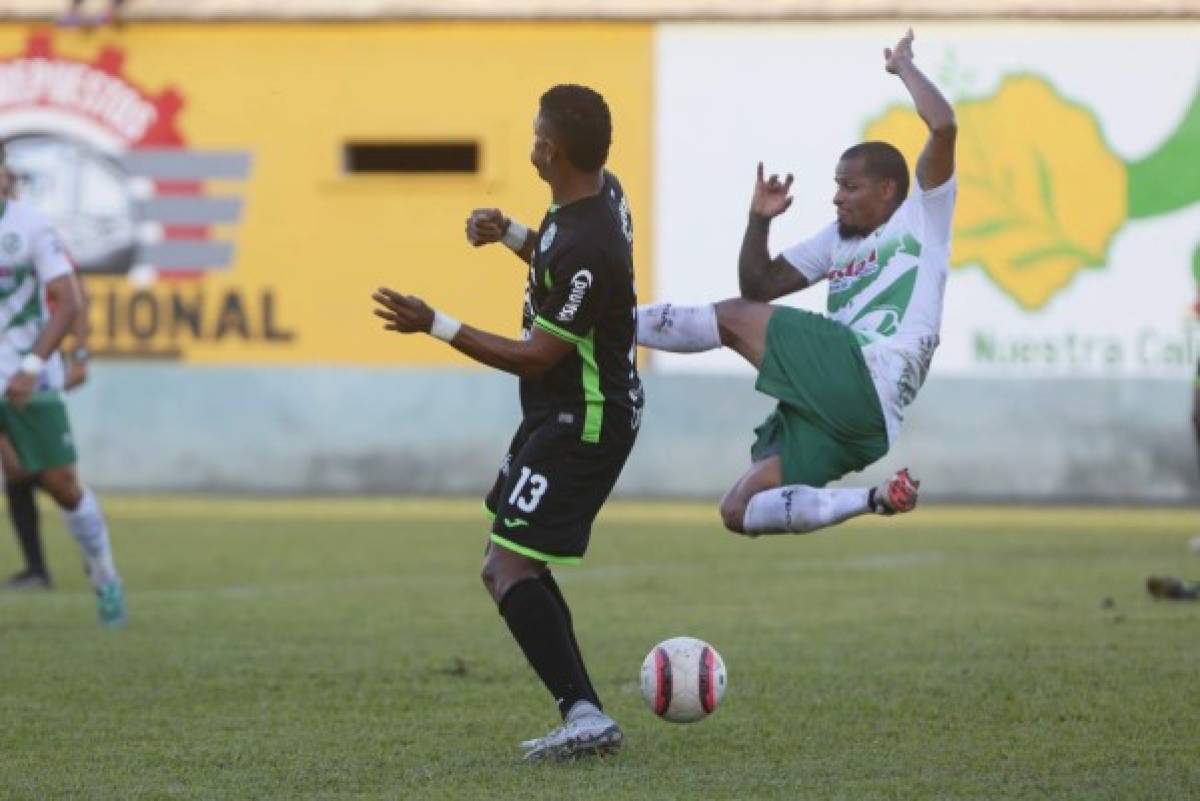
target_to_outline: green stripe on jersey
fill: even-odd
[[[560,327],[540,316],[534,318],[534,324],[568,342],[577,346],[583,341],[583,338],[569,331]]]
[[[582,377],[584,397],[586,405],[585,418],[581,440],[594,444],[599,442],[602,428],[604,395],[601,390],[599,372],[595,357],[594,330],[588,334],[584,343],[577,345],[582,364]]]
[[[595,355],[595,337],[594,330],[589,332],[586,337],[580,337],[539,316],[534,319],[534,324],[566,341],[575,345],[582,364],[582,388],[586,406],[584,423],[581,440],[594,444],[600,441],[603,418],[603,410],[604,396],[600,386],[600,377]]]
[[[7,323],[5,327],[6,330],[18,327],[33,321],[41,322],[43,316],[42,311],[42,303],[40,293],[35,291],[33,295],[21,310],[18,311]]]
[[[889,286],[869,301],[849,323],[852,328],[867,315],[876,314],[879,319],[872,321],[876,327],[870,334],[887,337],[895,334],[906,313],[914,290],[919,267],[914,266],[899,277]]]

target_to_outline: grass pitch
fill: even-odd
[[[484,530],[476,501],[112,499],[107,505],[131,606],[127,631],[100,631],[73,545],[54,514],[45,514],[56,591],[0,595],[0,798],[786,799],[1122,799],[1195,797],[1200,790],[1200,604],[1152,601],[1142,587],[1148,573],[1200,577],[1200,561],[1184,545],[1200,528],[1200,517],[1191,511],[928,508],[898,520],[863,519],[818,535],[741,540],[720,530],[712,505],[612,504],[601,516],[585,566],[558,570],[595,683],[627,735],[626,750],[614,760],[569,766],[524,766],[515,744],[556,724],[553,703],[525,663],[477,580]],[[647,711],[636,688],[640,660],[655,642],[681,633],[707,638],[723,654],[731,681],[723,706],[709,720],[686,727],[660,722]],[[1,535],[0,568],[15,565],[15,548]]]

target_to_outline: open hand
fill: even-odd
[[[762,161],[757,164],[757,176],[751,204],[751,213],[755,215],[770,219],[781,214],[789,208],[793,200],[789,193],[793,180],[792,174],[787,174],[786,178],[781,182],[778,175],[772,174],[769,179],[764,180],[764,171]]]
[[[466,221],[466,236],[471,245],[478,247],[488,244],[497,242],[501,240],[507,228],[507,220],[499,209],[492,208],[488,209],[474,209]]]
[[[914,56],[912,48],[912,43],[915,37],[911,27],[899,41],[894,48],[885,48],[884,51],[886,71],[893,74],[898,74],[900,69],[903,65],[912,63]]]
[[[383,308],[375,308],[374,314],[386,321],[384,329],[401,333],[428,333],[431,329],[434,318],[434,311],[419,297],[403,295],[388,288],[379,288],[371,297]]]

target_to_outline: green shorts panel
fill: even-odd
[[[6,401],[0,401],[0,428],[9,439],[13,446],[23,469],[31,473],[38,473],[50,468],[73,464],[78,461],[65,405],[59,393],[36,393],[22,409],[16,409]]]
[[[888,446],[886,426],[877,394],[859,345],[850,330],[837,322],[803,310],[781,307],[774,312],[768,324],[765,352],[755,388],[779,400],[776,410],[756,430],[757,439],[750,453],[755,461],[777,454],[781,459],[784,484],[802,484],[819,487],[848,473],[860,470],[887,454]]]

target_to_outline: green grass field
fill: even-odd
[[[1196,797],[1200,792],[1200,604],[1152,601],[1142,589],[1146,574],[1200,575],[1200,557],[1187,553],[1186,539],[1200,532],[1200,517],[1192,511],[926,508],[902,520],[865,519],[819,535],[742,540],[719,530],[712,505],[614,504],[601,516],[585,566],[558,570],[595,683],[627,735],[625,752],[613,760],[568,766],[520,765],[517,741],[542,734],[557,721],[552,702],[525,663],[477,580],[484,530],[477,501],[113,499],[107,503],[130,603],[131,627],[121,632],[99,630],[72,543],[53,513],[45,516],[56,591],[0,594],[0,798],[855,799],[1135,799]],[[723,706],[707,722],[681,727],[654,719],[636,690],[639,665],[653,643],[680,633],[706,638],[722,652],[731,681]],[[16,564],[7,530],[0,538],[0,570]]]

